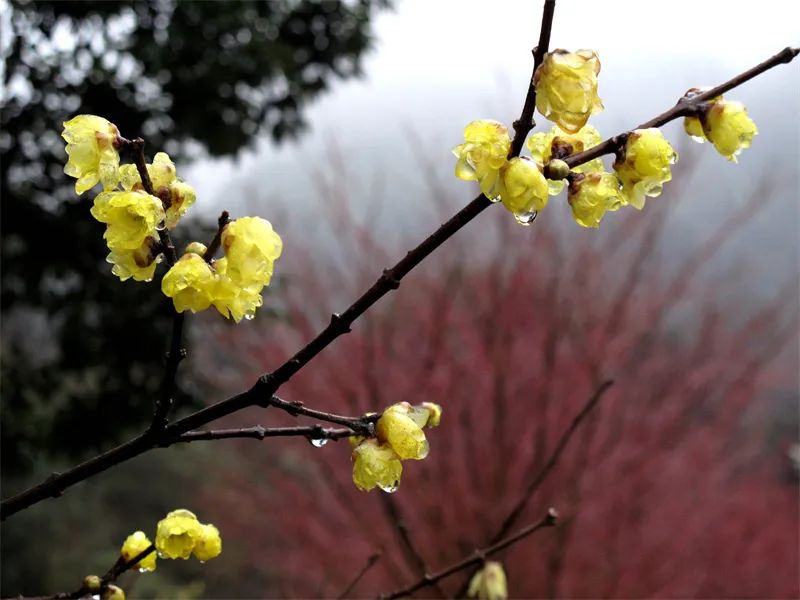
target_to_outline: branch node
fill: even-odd
[[[399,280],[393,276],[392,269],[384,269],[381,276],[381,279],[388,288],[395,290],[399,288],[400,284],[400,280]]]
[[[348,333],[352,330],[339,313],[332,313],[330,321],[330,326],[333,330],[338,332],[340,334],[344,334]]]

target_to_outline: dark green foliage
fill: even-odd
[[[0,140],[2,184],[2,299],[3,321],[2,391],[3,413],[2,460],[5,477],[27,471],[32,461],[54,453],[61,457],[81,456],[107,446],[149,420],[168,338],[171,308],[154,284],[122,283],[109,272],[101,226],[88,215],[92,192],[76,198],[71,179],[61,173],[66,157],[60,137],[61,122],[79,113],[99,114],[116,123],[125,137],[145,136],[149,155],[165,149],[180,165],[204,152],[214,155],[234,154],[264,131],[278,141],[303,129],[302,109],[329,86],[332,79],[358,75],[361,56],[371,43],[370,21],[382,0],[364,0],[357,2],[72,2],[56,1],[14,2],[6,6],[11,26],[2,43],[5,68]],[[178,248],[190,239],[211,239],[199,225],[181,224]]]

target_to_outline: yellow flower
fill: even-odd
[[[187,253],[165,274],[162,280],[162,292],[173,300],[176,312],[183,312],[187,310],[194,312],[205,310],[210,306],[216,297],[218,286],[218,276],[201,256],[191,253]]]
[[[601,65],[596,53],[592,50],[580,50],[574,52],[558,49],[547,54],[534,75],[534,84],[536,88],[536,108],[546,118],[554,122],[566,132],[576,133],[585,125],[591,114],[599,112],[603,109],[603,104],[597,94],[598,81],[597,77]]]
[[[529,225],[535,217],[537,212],[542,210],[547,205],[548,197],[548,183],[536,163],[528,159],[518,157],[512,159],[501,170],[503,190],[501,196],[503,206],[513,214],[518,223],[525,225]]]
[[[478,181],[482,193],[491,200],[496,201],[501,192],[500,169],[506,162],[511,142],[507,128],[499,122],[491,120],[476,120],[468,124],[464,130],[465,143],[454,148],[453,153],[458,159],[456,165],[455,174],[459,179],[471,181]]]
[[[441,406],[437,404],[429,402],[423,402],[420,407],[421,410],[427,411],[428,415],[426,421],[422,426],[433,427],[438,427],[440,423],[442,412]]]
[[[733,101],[725,101],[720,98],[717,102],[712,103],[700,119],[704,136],[713,143],[718,152],[730,161],[737,162],[736,156],[744,149],[750,147],[754,136],[758,133],[756,125],[748,115],[745,107],[742,103]]]
[[[556,125],[548,132],[539,132],[529,137],[526,144],[531,153],[532,158],[541,165],[546,165],[553,159],[563,159],[571,155],[583,152],[599,144],[602,139],[598,130],[590,125],[586,125],[577,132],[573,134],[566,132]],[[579,173],[602,172],[604,167],[601,158],[597,158],[575,167],[571,171]],[[549,190],[550,195],[556,195],[564,189],[565,180],[548,180]]]
[[[101,600],[125,600],[125,594],[122,589],[115,585],[108,585],[101,595]]]
[[[139,530],[127,537],[121,549],[120,553],[123,560],[127,562],[133,559],[151,546],[151,542],[144,532],[140,531]],[[151,552],[134,566],[144,571],[154,571],[156,568],[156,560],[157,556],[155,552]]]
[[[191,205],[195,204],[196,196],[193,187],[177,178],[175,165],[167,154],[159,151],[154,157],[153,163],[149,164],[147,168],[155,194],[162,200],[166,210],[165,226],[169,229],[173,229]],[[120,177],[122,186],[126,190],[142,190],[143,188],[138,170],[135,165],[127,164],[120,167]]]
[[[422,428],[428,421],[429,414],[426,410],[424,414],[413,409],[409,403],[401,402],[386,409],[376,423],[376,432],[379,442],[389,444],[401,459],[413,459],[420,460],[426,457],[429,450],[429,446]]]
[[[155,544],[159,555],[163,558],[178,559],[176,558],[188,559],[194,549],[195,545],[203,534],[203,526],[192,512],[184,509],[180,509],[171,512],[158,523]]]
[[[678,155],[657,128],[632,131],[628,136],[623,153],[614,163],[614,168],[622,185],[622,205],[630,204],[639,209],[644,208],[645,196],[655,197],[661,193],[664,183],[671,180],[670,166],[677,161]]]
[[[68,155],[68,161],[64,169],[66,174],[77,179],[75,186],[76,194],[82,194],[101,181],[105,191],[114,188],[119,180],[119,154],[117,148],[119,133],[118,127],[101,117],[92,115],[79,115],[63,123],[62,137],[67,142],[66,151]]]
[[[366,439],[353,449],[352,456],[354,462],[353,473],[353,481],[360,490],[366,491],[373,490],[376,486],[387,492],[395,492],[398,486],[402,472],[401,461],[391,446],[379,443],[376,439]]]
[[[109,191],[101,193],[95,198],[91,213],[97,220],[108,225],[104,237],[109,248],[113,250],[135,250],[140,248],[148,238],[153,235],[157,226],[165,219],[164,211],[160,200],[144,192],[134,191]]]
[[[263,302],[261,292],[264,286],[260,283],[247,287],[242,287],[233,282],[227,275],[228,258],[222,258],[214,262],[214,267],[219,277],[214,295],[213,304],[221,314],[227,318],[232,318],[237,324],[242,318],[252,319],[257,308],[261,306]]]
[[[506,575],[501,563],[493,561],[486,561],[482,569],[473,576],[470,582],[467,595],[471,598],[477,597],[480,600],[505,600],[508,596]]]
[[[113,265],[112,273],[124,281],[132,278],[136,281],[143,281],[147,282],[152,281],[157,264],[161,261],[160,243],[157,237],[151,236],[138,248],[134,250],[112,250],[105,260]]]
[[[202,524],[199,536],[196,541],[193,551],[194,556],[199,560],[203,562],[207,561],[216,557],[222,552],[222,541],[218,530],[214,525],[208,524]]]
[[[225,226],[221,238],[222,246],[227,259],[226,274],[233,282],[242,287],[249,287],[257,285],[263,286],[268,284],[273,273],[274,261],[282,254],[282,241],[280,237],[273,229],[269,221],[258,217],[243,217],[229,223]]]
[[[598,228],[599,224],[606,212],[618,210],[622,203],[619,180],[613,173],[599,173],[579,174],[571,178],[568,195],[568,201],[572,209],[573,216],[576,222],[583,227]]]

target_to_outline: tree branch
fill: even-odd
[[[340,600],[347,598],[358,583],[364,576],[377,562],[381,557],[381,553],[375,553],[369,557],[365,565],[341,594],[337,598]]]
[[[168,425],[159,436],[139,436],[62,474],[54,474],[45,481],[3,501],[0,507],[0,518],[4,519],[46,498],[58,495],[72,485],[160,445],[161,440],[169,440],[249,406],[270,404],[269,398],[285,383],[339,336],[350,331],[350,326],[388,292],[398,288],[403,277],[452,236],[492,204],[484,195],[479,195],[391,268],[385,270],[375,283],[354,302],[343,314],[334,313],[329,324],[304,347],[273,372],[263,375],[249,390],[200,410]],[[800,51],[789,48],[705,94],[719,94],[736,86],[779,64],[791,61]],[[564,159],[572,168],[603,154],[612,152],[621,142],[612,138],[585,152]],[[643,125],[650,126],[662,124],[679,116],[685,106],[673,108]],[[687,101],[690,105],[708,98],[703,93]],[[529,87],[528,97],[535,92]],[[520,144],[512,142],[512,150]]]
[[[501,551],[541,529],[556,526],[558,515],[555,509],[550,508],[547,513],[539,522],[520,529],[517,533],[486,548],[475,552],[471,555],[449,566],[434,574],[428,574],[416,582],[391,593],[379,596],[383,600],[390,600],[412,594],[418,590],[435,584],[442,579],[458,572],[483,563],[485,559]]]
[[[226,439],[245,438],[260,440],[272,437],[304,437],[309,440],[337,440],[353,436],[357,433],[349,428],[334,429],[330,428],[324,428],[319,425],[309,426],[265,428],[259,425],[251,428],[193,431],[182,434],[170,443],[187,443],[197,441],[206,441]]]

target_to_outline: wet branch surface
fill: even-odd
[[[558,518],[558,513],[551,507],[545,516],[537,523],[524,527],[514,534],[486,548],[476,551],[471,555],[433,574],[427,574],[417,581],[393,592],[378,597],[382,600],[390,600],[412,594],[418,590],[438,583],[441,579],[482,563],[489,557],[511,546],[539,530],[555,526]]]
[[[386,294],[397,289],[405,276],[452,236],[492,204],[484,195],[480,194],[392,267],[385,270],[373,285],[342,313],[333,313],[328,325],[302,349],[275,370],[262,376],[250,389],[193,413],[160,429],[156,427],[63,473],[55,473],[42,482],[2,502],[0,518],[4,519],[49,497],[56,497],[69,487],[154,448],[174,443],[184,434],[244,408],[254,406],[286,408],[271,402],[276,391],[323,350],[340,336],[349,332],[352,324]],[[675,106],[639,127],[659,126],[690,113],[701,102],[735,87],[780,64],[789,62],[796,57],[800,49],[786,48],[766,61],[707,92],[679,102]],[[528,131],[532,128],[532,109],[535,105],[535,89],[530,85],[522,116],[515,126],[516,132],[509,157],[518,155]],[[605,141],[588,151],[570,156],[565,161],[571,168],[604,154],[615,152],[625,142],[627,131]],[[182,353],[170,351],[167,373],[175,372]],[[545,2],[544,18],[552,20],[553,0]],[[541,40],[548,41],[550,25],[543,21]],[[547,49],[541,42],[534,54],[536,59],[543,57]],[[173,342],[181,338],[173,333]],[[298,410],[295,414],[309,414]]]

